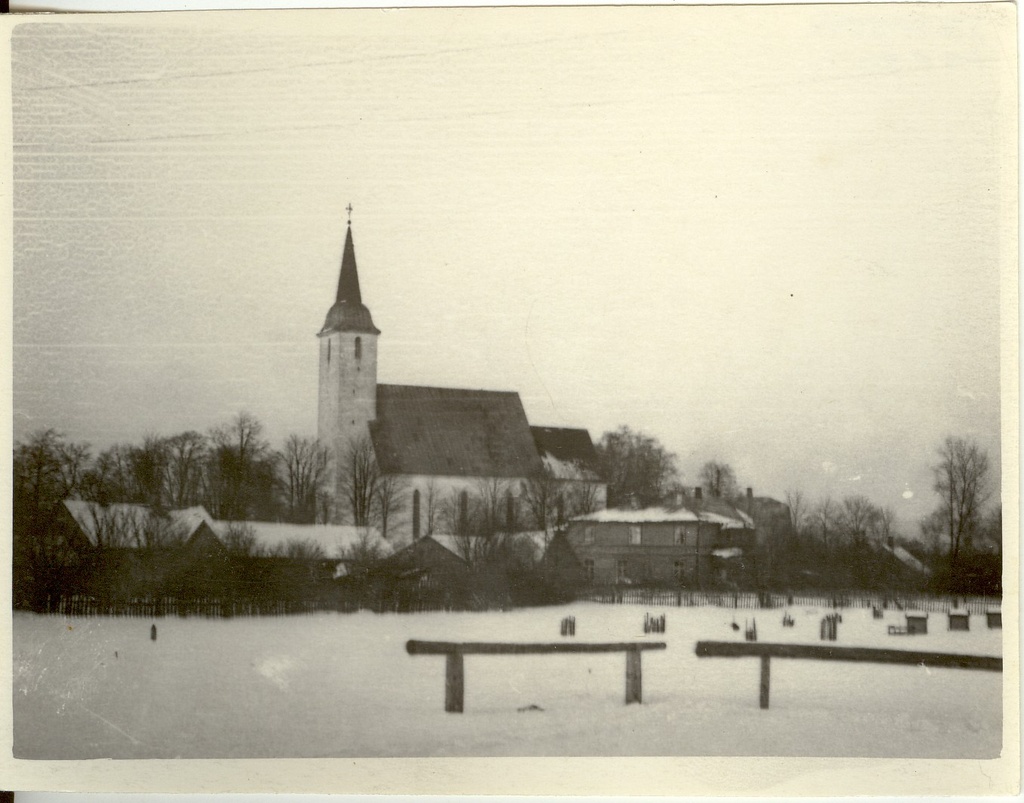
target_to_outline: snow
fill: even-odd
[[[215,758],[386,756],[724,755],[991,758],[1000,754],[1002,676],[998,673],[921,667],[777,659],[772,662],[770,710],[758,707],[759,662],[754,658],[696,658],[696,640],[742,640],[742,626],[755,619],[760,641],[819,644],[819,621],[830,609],[790,607],[796,627],[782,628],[783,610],[741,610],[576,603],[568,606],[487,613],[339,614],[223,620],[158,618],[158,640],[150,641],[150,619],[67,618],[19,613],[14,614],[14,744],[18,758]],[[405,640],[559,641],[559,621],[568,614],[577,617],[576,642],[664,640],[668,649],[643,653],[643,705],[625,706],[623,654],[466,656],[465,714],[444,713],[444,657],[406,655]],[[887,636],[887,625],[902,624],[903,613],[892,611],[873,621],[870,609],[843,610],[837,646],[871,646],[1000,656],[1002,631],[987,629],[981,616],[970,631],[944,631],[915,636]],[[643,635],[644,614],[667,615],[666,635]]]
[[[339,558],[348,548],[357,544],[365,537],[380,547],[384,554],[390,554],[398,545],[381,537],[377,529],[347,525],[301,524],[278,522],[244,521],[236,524],[251,530],[258,544],[262,547],[271,551],[287,546],[290,541],[312,542],[321,548],[327,558]],[[218,520],[211,523],[213,530],[222,539],[234,523],[226,520]]]

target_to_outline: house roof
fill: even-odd
[[[222,540],[229,527],[235,524],[251,529],[259,547],[271,552],[284,547],[290,542],[309,542],[318,546],[327,558],[340,558],[344,550],[358,543],[367,531],[370,539],[378,544],[385,554],[389,554],[395,546],[390,542],[381,538],[377,530],[345,525],[301,524],[278,522],[244,521],[240,522],[216,521],[211,523],[214,531]]]
[[[540,469],[541,464],[518,392],[506,392],[381,384],[377,388],[377,419],[370,424],[370,432],[377,461],[385,473],[449,476],[525,477]]]
[[[152,509],[146,505],[121,503],[104,506],[91,502],[81,500],[65,499],[62,503],[83,533],[92,545],[98,545],[101,531],[104,526],[130,527],[136,532],[141,532],[142,528],[153,513]],[[166,518],[184,539],[189,539],[204,522],[211,526],[215,523],[203,506],[165,511]]]
[[[373,334],[380,334],[373,324],[369,309],[362,303],[351,228],[349,224],[346,234],[336,299],[329,311],[320,335],[335,331],[358,332]]]
[[[883,543],[882,548],[892,554],[895,558],[908,567],[923,574],[931,574],[929,568],[902,546],[897,545],[893,547]]]
[[[598,457],[589,433],[586,429],[530,426],[530,429],[536,449],[544,465],[555,479],[602,481]]]
[[[688,497],[682,505],[659,506],[636,509],[622,508],[604,509],[577,517],[574,521],[633,523],[667,523],[702,522],[721,525],[723,529],[745,529],[754,527],[754,522],[749,515],[720,499],[708,499],[700,501]]]

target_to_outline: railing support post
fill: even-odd
[[[770,681],[770,656],[765,654],[760,657],[760,709],[769,709]]]
[[[626,650],[626,686],[625,701],[627,705],[633,703],[642,703],[642,683],[641,650],[632,647]]]
[[[462,653],[456,649],[448,653],[446,657],[445,702],[445,712],[463,713],[464,703],[464,666]]]

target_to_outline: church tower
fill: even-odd
[[[336,299],[328,312],[324,325],[317,336],[319,340],[319,378],[318,439],[329,448],[334,469],[332,487],[336,506],[341,503],[338,482],[339,473],[337,469],[350,443],[368,433],[368,424],[376,418],[377,375],[377,338],[380,332],[374,325],[369,311],[362,302],[351,228],[349,219],[342,259]]]

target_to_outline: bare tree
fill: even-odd
[[[537,529],[547,531],[554,522],[554,518],[559,487],[559,483],[547,466],[542,466],[525,480],[523,497],[525,504],[533,522]]]
[[[197,431],[187,431],[164,440],[165,458],[165,482],[168,504],[175,508],[184,508],[200,504],[203,481],[204,463],[207,451],[207,439]]]
[[[167,464],[167,452],[164,440],[156,435],[146,435],[141,446],[131,448],[128,455],[132,486],[132,497],[129,501],[147,505],[156,510],[162,510],[166,505],[165,483]]]
[[[290,539],[283,546],[283,556],[293,561],[300,562],[310,562],[324,559],[326,555],[323,549],[318,543],[311,539]]]
[[[229,424],[215,428],[210,432],[211,448],[208,460],[207,477],[208,481],[207,494],[211,511],[219,518],[234,520],[245,519],[261,500],[265,480],[271,477],[269,444],[262,438],[263,426],[255,416],[243,410]]]
[[[699,475],[702,485],[710,496],[731,499],[738,495],[738,486],[734,471],[728,464],[717,460],[712,460],[705,463],[702,467]]]
[[[807,507],[802,491],[797,490],[788,490],[785,494],[789,515],[791,532],[798,537],[802,534],[807,516],[808,516]]]
[[[974,440],[949,436],[939,450],[940,461],[933,466],[934,489],[941,499],[940,506],[949,543],[950,566],[955,567],[962,551],[970,549],[973,536],[979,529],[982,517],[982,509],[989,496],[987,485],[989,466],[988,455]]]
[[[368,435],[362,435],[349,442],[342,453],[337,470],[339,472],[338,485],[350,524],[360,527],[371,526],[374,513],[374,504],[381,475],[376,461],[372,443]]]
[[[382,537],[387,539],[389,525],[394,523],[394,519],[405,509],[408,485],[404,478],[398,475],[380,474],[377,480],[372,502],[372,519],[379,524]]]
[[[228,526],[221,539],[226,549],[229,554],[244,557],[254,557],[263,555],[267,551],[259,544],[254,527],[244,522],[231,522]]]
[[[660,501],[678,477],[675,455],[667,450],[654,438],[624,426],[613,432],[605,432],[596,448],[602,467],[602,474],[608,482],[608,501],[610,506],[622,506],[634,499],[643,507]]]
[[[877,510],[870,501],[864,495],[857,495],[844,498],[839,517],[841,528],[851,543],[861,545],[867,542],[869,533],[872,531],[877,514]]]
[[[891,547],[894,546],[895,538],[896,512],[890,507],[876,508],[876,514],[872,522],[873,535],[878,542]]]
[[[599,488],[595,483],[585,482],[569,482],[564,493],[566,501],[566,515],[570,518],[585,515],[599,509]]]
[[[829,496],[825,496],[815,506],[810,515],[812,521],[819,535],[826,550],[832,548],[840,511],[834,501]]]
[[[316,522],[319,499],[323,493],[329,466],[329,449],[314,438],[305,438],[292,434],[287,439],[283,450],[277,454],[277,461],[282,471],[281,483],[284,491],[289,521],[305,523]]]

